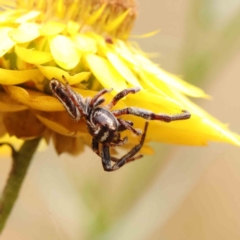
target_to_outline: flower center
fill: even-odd
[[[64,22],[73,25],[75,29],[79,32],[94,31],[99,34],[103,35],[107,37],[117,37],[123,39],[128,38],[130,32],[137,14],[135,0],[65,0],[47,0],[49,1],[41,0],[30,1],[24,0],[18,0],[17,3],[17,9],[38,10],[44,13],[39,17],[38,21],[41,22],[52,21],[50,20]]]

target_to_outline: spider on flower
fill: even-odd
[[[183,109],[182,113],[174,115],[158,114],[145,109],[133,107],[128,107],[117,110],[111,110],[122,98],[131,93],[134,94],[140,91],[139,87],[124,89],[114,96],[110,103],[104,106],[100,105],[106,100],[101,96],[113,90],[111,89],[102,89],[92,98],[88,97],[84,98],[79,94],[71,89],[71,88],[64,76],[62,76],[66,83],[66,86],[58,80],[54,78],[51,80],[49,85],[52,92],[63,105],[72,118],[78,121],[83,117],[85,119],[88,130],[92,137],[92,149],[97,155],[101,157],[104,170],[109,172],[117,170],[127,163],[131,162],[142,157],[143,155],[136,155],[140,150],[144,143],[148,127],[148,122],[146,122],[143,132],[141,130],[133,128],[133,122],[120,118],[120,116],[128,114],[134,115],[149,120],[158,120],[166,122],[189,119],[192,115]],[[121,158],[115,158],[110,155],[110,147],[123,145],[128,141],[127,137],[120,139],[120,133],[125,130],[129,130],[141,137],[139,144],[135,146]],[[112,166],[111,162],[115,162]]]

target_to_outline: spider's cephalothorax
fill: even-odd
[[[174,115],[156,114],[150,111],[144,109],[132,107],[111,111],[111,108],[122,98],[131,93],[133,94],[141,90],[137,87],[123,90],[116,95],[109,104],[102,106],[100,105],[106,100],[101,96],[112,90],[103,89],[96,94],[93,98],[84,98],[79,94],[72,90],[66,80],[66,86],[56,79],[52,79],[50,82],[50,88],[53,93],[59,100],[67,110],[71,117],[78,121],[83,117],[86,121],[87,126],[89,133],[93,136],[92,145],[93,151],[101,157],[104,170],[107,171],[113,171],[118,169],[126,163],[133,161],[142,157],[142,155],[135,156],[139,151],[144,143],[145,138],[148,126],[148,122],[145,123],[144,131],[142,131],[133,127],[133,122],[119,118],[122,115],[130,114],[141,117],[148,120],[160,120],[165,122],[169,122],[179,120],[189,119],[191,115],[186,111],[182,111],[182,113]],[[118,159],[114,157],[110,156],[110,152],[109,147],[122,145],[127,142],[127,137],[120,139],[120,133],[128,129],[137,135],[141,135],[140,143],[134,147],[125,155]],[[111,166],[111,161],[115,162],[115,164]],[[99,146],[101,143],[101,149]]]

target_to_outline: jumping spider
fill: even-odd
[[[50,88],[52,92],[59,100],[73,119],[79,121],[81,117],[85,118],[88,130],[92,137],[92,148],[95,153],[101,157],[103,167],[105,171],[115,171],[125,164],[140,158],[144,155],[139,155],[135,156],[143,146],[148,126],[148,122],[145,123],[144,131],[142,131],[133,127],[133,122],[119,118],[122,115],[131,114],[149,120],[158,120],[168,122],[179,120],[189,119],[191,115],[186,111],[182,111],[182,113],[174,115],[156,114],[148,110],[134,107],[128,107],[117,110],[111,110],[112,107],[116,105],[118,101],[130,93],[134,94],[141,90],[137,87],[125,89],[115,95],[110,103],[104,106],[99,106],[106,100],[101,96],[113,90],[111,89],[102,89],[92,98],[88,97],[84,99],[81,95],[72,90],[64,76],[62,77],[66,81],[66,85],[62,84],[61,82],[54,78],[50,81]],[[124,145],[127,141],[127,137],[120,139],[120,133],[125,130],[129,130],[137,135],[141,135],[140,143],[132,148],[131,150],[119,159],[111,156],[110,153],[110,147]],[[116,164],[111,165],[111,161]],[[98,147],[100,143],[102,147]]]

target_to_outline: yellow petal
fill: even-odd
[[[38,69],[24,70],[13,70],[1,69],[0,67],[0,84],[7,85],[11,85],[20,84],[30,80],[42,81],[43,77]]]
[[[92,72],[81,72],[74,75],[73,76],[69,75],[69,73],[61,69],[56,67],[46,66],[42,66],[38,65],[38,67],[41,72],[47,79],[52,80],[50,79],[55,78],[57,79],[65,84],[66,84],[62,76],[64,76],[67,80],[70,85],[78,84],[79,83],[85,80],[86,81],[90,77],[91,73]]]
[[[9,23],[15,23],[16,19],[17,19],[27,12],[26,10],[20,9],[14,9],[15,7],[15,5],[10,7],[11,9],[8,8],[7,11],[1,11],[0,18],[0,22],[3,23],[7,23],[9,26]],[[1,7],[3,4],[0,3]],[[9,0],[8,2],[10,2]]]
[[[161,81],[176,89],[177,90],[182,93],[192,97],[198,97],[209,98],[209,95],[208,95],[201,89],[186,82],[182,80],[176,76],[165,71],[154,64],[148,59],[144,57],[145,56],[139,54],[135,54],[135,58],[142,68],[143,68],[152,75],[151,81],[155,84],[158,85]]]
[[[198,131],[204,135],[207,142],[209,135],[211,135],[211,140],[209,137],[209,140],[220,141],[231,143],[237,145],[239,145],[240,141],[240,136],[236,134],[235,134],[228,129],[226,124],[224,124],[217,119],[212,116],[187,98],[179,93],[176,93],[176,97],[183,103],[187,110],[188,110],[192,113],[193,117],[196,116],[199,120],[200,118],[202,126],[196,125],[198,126],[192,125],[191,124],[191,128],[195,129],[195,131]],[[201,129],[201,131],[198,130]]]
[[[20,25],[19,26],[19,27],[10,31],[9,34],[9,35],[14,41],[18,43],[22,43],[29,42],[35,39],[40,36],[39,27],[39,25],[35,23],[24,23]]]
[[[16,15],[18,11],[19,14],[19,10],[17,10],[17,12],[14,10],[10,11],[5,11],[1,12],[0,17],[0,23],[12,22],[14,18],[14,15]]]
[[[37,66],[41,73],[42,74],[48,79],[51,80],[53,78],[55,78],[59,80],[59,81],[63,81],[62,75],[63,76],[69,81],[70,76],[68,72],[57,67],[48,66],[44,66],[38,65]]]
[[[28,13],[24,14],[16,19],[15,22],[18,23],[23,23],[35,20],[41,13],[40,11],[29,11],[31,12],[26,12]]]
[[[210,98],[211,97],[207,94],[201,89],[186,82],[174,75],[167,72],[160,68],[158,68],[158,71],[157,76],[159,79],[160,80],[170,85],[175,88],[180,92],[192,97]],[[148,70],[151,71],[151,69]]]
[[[78,34],[73,37],[73,41],[78,49],[82,52],[85,53],[96,53],[97,51],[97,45],[95,40],[94,39],[83,34]]]
[[[127,66],[114,52],[108,51],[106,54],[107,57],[109,61],[113,66],[131,86],[137,86],[141,88],[141,85],[140,85],[138,80],[132,72]]]
[[[142,69],[143,70],[139,70],[139,75],[142,85],[151,92],[155,94],[157,94],[163,97],[167,97],[168,99],[173,98],[171,99],[175,99],[172,89],[169,89],[168,85],[162,82],[157,83],[159,84],[154,84],[151,78],[151,76]]]
[[[179,123],[175,122],[167,123],[162,123],[154,121],[150,123],[148,133],[149,139],[152,141],[162,142],[175,144],[190,145],[202,146],[207,145],[208,141],[212,139],[208,136],[206,136],[198,131],[196,131],[192,128],[183,128],[181,123],[179,127]],[[186,120],[189,121],[191,120]]]
[[[40,51],[32,49],[22,48],[24,47],[15,46],[15,51],[18,57],[22,59],[24,61],[33,64],[43,64],[49,62],[53,59],[51,53],[47,52]]]
[[[118,92],[126,88],[127,88],[127,84],[123,78],[107,60],[101,57],[91,54],[87,54],[85,57],[89,67],[95,76],[99,81],[105,88],[113,88],[115,92],[116,91]]]
[[[46,36],[50,36],[59,34],[63,32],[66,27],[66,24],[58,22],[48,22],[43,25],[42,25],[40,29],[41,35]]]
[[[80,82],[88,80],[91,74],[91,72],[81,72],[72,76],[70,76],[69,80],[69,84],[73,84],[72,85],[80,83]]]
[[[78,34],[80,30],[80,24],[78,22],[70,21],[67,23],[67,31],[69,34],[74,36]]]
[[[166,83],[162,81],[159,80],[154,74],[150,73],[145,69],[139,68],[142,70],[139,70],[139,76],[142,81],[142,85],[147,89],[149,89],[149,91],[159,95],[168,99],[172,99],[172,101],[182,103],[182,101],[176,96],[183,96],[178,90],[172,87]],[[186,106],[185,109],[188,109]],[[181,105],[184,106],[184,104]]]
[[[159,90],[161,90],[163,85],[160,83],[163,82],[167,86],[172,87],[181,92],[189,96],[194,97],[200,97],[209,98],[209,94],[208,96],[203,90],[192,85],[169,73],[168,73],[160,68],[155,64],[153,63],[147,58],[142,54],[137,53],[136,49],[133,50],[133,48],[131,45],[127,45],[125,42],[118,40],[115,45],[114,47],[114,51],[116,51],[125,61],[129,63],[132,69],[136,68],[142,70],[142,73],[143,71],[145,75],[150,75],[146,78],[148,78],[150,82],[158,87]]]
[[[16,86],[4,86],[5,91],[8,93],[11,98],[31,108],[44,111],[65,111],[65,110],[63,106],[56,98],[49,96],[37,91],[29,90],[28,91],[23,88]]]
[[[53,37],[50,41],[50,46],[51,52],[55,61],[58,65],[64,69],[68,70],[72,69],[79,63],[81,56],[80,52],[78,52],[76,48],[72,42],[69,38],[61,35],[57,35],[59,36]]]
[[[218,129],[212,126],[207,123],[202,119],[198,117],[193,115],[189,120],[176,121],[168,123],[152,120],[154,121],[149,121],[149,126],[147,134],[147,140],[152,141],[169,143],[176,144],[197,146],[206,145],[211,141],[216,141],[228,143],[240,146],[240,137],[233,133],[228,130],[224,130],[222,127]],[[142,129],[142,127],[146,120],[133,116],[129,115],[123,118],[134,122],[134,127]],[[177,114],[177,112],[172,112],[172,114]],[[198,130],[201,129],[201,131]]]
[[[3,27],[1,28],[0,29],[0,37],[1,41],[0,48],[0,57],[1,57],[11,49],[15,44],[15,43],[9,36],[9,32],[13,29],[9,27]]]
[[[146,90],[141,90],[141,91],[135,94],[130,94],[128,95],[126,100],[129,104],[129,106],[134,106],[143,108],[144,107],[147,109],[160,112],[159,111],[167,112],[173,110],[173,109],[180,112],[183,110],[184,110],[185,106],[180,103],[182,102],[175,101],[172,99],[167,97],[163,97],[153,93],[149,92]],[[154,104],[155,104],[156,108],[153,110],[154,106],[151,105]]]
[[[116,40],[115,44],[111,47],[113,47],[115,52],[120,56],[128,63],[133,66],[135,66],[139,67],[139,63],[135,60],[135,58],[133,54],[130,50],[128,44],[130,43],[125,43],[124,41],[120,40]]]
[[[3,112],[10,112],[21,111],[27,109],[28,107],[19,103],[19,102],[13,100],[8,94],[4,92],[0,92],[0,111]]]

